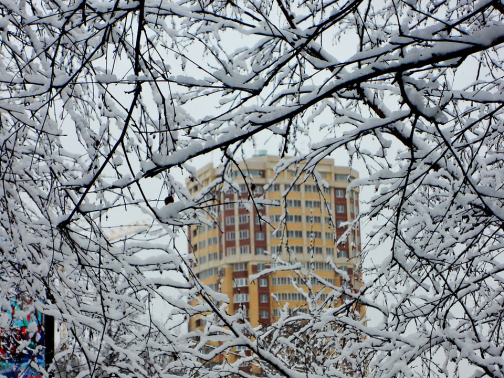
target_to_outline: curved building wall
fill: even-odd
[[[358,177],[358,172],[347,167],[335,166],[332,159],[325,159],[318,164],[317,171],[328,186],[319,190],[312,176],[305,179],[304,173],[293,186],[291,184],[297,173],[291,170],[276,174],[274,170],[280,159],[276,156],[259,156],[247,160],[240,165],[241,171],[233,170],[233,181],[239,191],[229,190],[216,196],[219,203],[216,223],[212,226],[194,226],[189,229],[190,251],[194,253],[197,263],[194,269],[201,279],[215,290],[227,294],[230,300],[229,309],[236,311],[241,308],[252,325],[269,324],[279,316],[279,309],[289,302],[289,308],[303,311],[304,302],[290,281],[297,275],[290,271],[272,273],[251,284],[248,280],[249,276],[272,265],[272,254],[278,255],[282,261],[297,262],[312,267],[314,272],[330,284],[341,285],[341,276],[327,262],[329,256],[340,270],[346,270],[356,288],[360,285],[356,270],[360,248],[360,229],[357,225],[349,231],[345,224],[355,220],[359,212],[358,188],[347,192],[348,181]],[[198,171],[198,178],[205,187],[216,178],[219,172],[210,164]],[[256,198],[274,203],[263,207],[250,204],[251,191]],[[196,182],[187,182],[190,192],[195,196],[202,186]],[[346,242],[335,245],[335,241],[347,232]],[[195,328],[202,325],[192,318],[190,328]],[[318,299],[322,301],[330,290],[326,288]],[[317,284],[314,291],[323,287]]]

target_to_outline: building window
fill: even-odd
[[[240,230],[239,233],[239,239],[241,240],[250,238],[249,237],[249,231],[247,230]]]
[[[234,203],[230,202],[226,202],[228,203],[225,203],[225,210],[233,210],[234,208]]]
[[[318,286],[322,285],[320,281],[314,277],[308,278],[310,277],[272,277],[272,286],[287,286],[285,285],[291,286],[293,283],[299,286],[306,286],[308,283],[312,286]],[[324,278],[329,284],[334,284],[334,278]],[[277,296],[276,292],[274,295]],[[281,298],[276,298],[279,299]]]
[[[268,295],[266,294],[261,294],[260,297],[260,303],[268,303]]]
[[[272,191],[280,191],[280,184],[273,184],[272,187]]]
[[[236,255],[236,248],[234,247],[228,247],[226,250],[228,256],[235,255]]]
[[[212,268],[199,272],[201,273],[197,274],[198,278],[203,279],[214,276],[216,276],[220,273],[218,273],[218,268]]]
[[[259,263],[258,265],[257,263],[257,268],[258,272],[259,272],[265,269],[265,264],[263,263]]]
[[[239,187],[241,193],[245,193],[248,192],[248,188],[247,184],[240,184]]]
[[[202,241],[198,243],[198,248],[201,249],[206,247],[206,240],[202,240]]]
[[[218,238],[216,237],[210,237],[208,240],[208,246],[215,245],[217,245],[218,241]]]
[[[345,193],[344,189],[336,189],[335,194],[337,198],[344,198],[345,194]]]
[[[305,207],[308,208],[315,208],[319,209],[321,207],[321,203],[320,201],[316,201],[309,200],[305,201]]]
[[[256,232],[255,235],[256,236],[256,240],[261,240],[259,241],[265,240],[265,236],[264,232]]]
[[[287,285],[293,284],[292,283],[291,278],[289,277],[272,277],[272,286]]]
[[[263,319],[268,319],[269,317],[269,311],[267,310],[261,310],[260,313],[260,318]]]
[[[321,239],[322,237],[322,233],[319,231],[307,231],[306,234],[307,238],[316,238]]]
[[[226,217],[225,220],[225,224],[228,225],[234,225],[235,223],[235,217],[233,216],[229,216],[231,217]]]
[[[302,216],[300,215],[287,215],[286,220],[288,222],[298,222],[298,223],[302,222]]]
[[[302,246],[288,246],[288,251],[293,254],[302,254],[304,250],[304,247]]]
[[[288,199],[286,202],[287,207],[301,207],[301,200],[294,200]]]
[[[236,170],[238,171],[233,171],[232,175],[235,177],[244,176],[248,176],[248,171],[242,171]]]
[[[342,180],[346,180],[344,181],[348,180],[348,175],[346,174],[335,174],[335,180],[337,181]]]
[[[290,238],[302,238],[303,236],[302,231],[300,230],[288,230],[287,233],[287,237]]]
[[[263,187],[261,185],[257,185],[255,188],[254,193],[257,194],[262,194],[263,192]]]
[[[270,248],[270,252],[274,254],[281,254],[282,252],[282,246],[278,245],[279,246],[271,246]]]
[[[248,172],[250,176],[254,176],[265,177],[265,171],[263,170],[249,170]]]
[[[338,258],[348,258],[348,251],[342,250],[338,250],[338,255],[337,253]]]
[[[233,271],[247,271],[247,263],[243,262],[239,263],[237,263],[233,264]]]
[[[268,280],[265,278],[260,278],[259,281],[259,287],[267,287],[268,285]]]
[[[239,222],[240,224],[244,224],[249,222],[249,215],[240,215],[239,218]]]
[[[247,244],[247,246],[240,246],[240,254],[249,254],[250,252],[250,248]]]
[[[234,304],[235,303],[244,303],[249,302],[249,295],[247,294],[235,294],[233,297]]]
[[[256,250],[256,255],[265,255],[265,249],[262,247],[257,247]]]
[[[311,223],[315,223],[320,224],[321,222],[321,218],[322,217],[318,216],[307,215],[306,218],[306,222]]]
[[[234,287],[246,287],[248,286],[248,282],[247,278],[237,278],[235,279],[234,280]]]
[[[229,241],[235,240],[235,232],[226,232],[226,240]]]
[[[209,261],[213,261],[218,260],[218,254],[217,252],[213,252],[208,255],[208,259]]]
[[[332,255],[333,253],[333,249],[331,248],[326,248],[326,255]]]
[[[206,255],[202,256],[201,256],[199,260],[200,264],[202,264],[206,263],[207,257]]]
[[[313,185],[305,185],[305,192],[308,193],[314,193],[318,192],[317,186]]]
[[[239,345],[237,346],[236,347],[236,351],[240,351],[247,350],[247,346],[243,345]]]
[[[325,239],[328,240],[333,240],[334,238],[334,237],[333,233],[329,232],[325,232]]]
[[[337,205],[336,208],[337,213],[345,213],[345,205]]]
[[[296,293],[275,293],[274,296],[280,301],[304,301],[305,299],[304,295],[298,292]]]

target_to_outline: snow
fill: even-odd
[[[65,347],[73,353],[56,353],[72,378],[115,374],[122,377],[219,376],[248,375],[244,368],[253,363],[267,377],[393,377],[502,375],[503,249],[502,138],[502,48],[504,31],[497,1],[397,2],[257,2],[210,4],[193,1],[104,2],[95,0],[71,3],[4,2],[0,28],[0,272],[1,328],[9,328],[9,301],[21,293],[34,301],[24,315],[35,309],[55,318],[69,330]],[[287,271],[315,278],[321,285],[296,286],[306,299],[295,315],[281,302],[272,324],[251,325],[242,310],[235,313],[228,295],[205,285],[193,272],[196,259],[185,252],[190,225],[220,225],[221,191],[236,186],[229,173],[251,149],[264,148],[287,154],[275,168],[275,174],[257,185],[287,184],[285,172],[298,167],[291,183],[311,180],[321,187],[330,186],[332,178],[319,176],[317,165],[329,156],[339,165],[349,162],[361,173],[346,189],[359,188],[362,206],[358,220],[345,222],[345,232],[337,231],[339,244],[350,241],[355,249],[357,232],[363,241],[354,272],[349,275],[340,261],[327,260],[325,275],[317,278],[306,263],[326,261],[316,256],[288,262],[272,253],[271,267],[249,277],[250,281]],[[281,201],[265,197],[246,199],[246,210],[281,208]],[[114,241],[107,237],[109,227],[134,224],[143,218],[142,226]],[[198,177],[199,162],[219,162],[217,177]],[[205,318],[204,328],[184,330],[190,317]],[[71,354],[77,358],[80,371],[72,371]],[[226,356],[226,364],[214,364],[218,355]],[[31,344],[25,339],[17,347],[26,351]],[[155,303],[161,303],[168,311],[159,311]],[[38,331],[32,322],[27,332]]]

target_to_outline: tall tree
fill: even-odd
[[[83,362],[82,376],[165,376],[175,373],[210,375],[246,374],[239,367],[253,359],[273,376],[341,376],[357,374],[379,377],[428,376],[457,376],[459,366],[471,365],[475,377],[501,377],[504,370],[502,331],[503,305],[503,108],[502,57],[504,4],[498,0],[467,1],[457,0],[240,1],[182,0],[96,1],[2,0],[0,4],[0,210],[1,270],[0,293],[3,300],[19,293],[44,300],[32,302],[40,311],[67,323],[72,346]],[[334,286],[334,300],[345,297],[345,305],[329,308],[313,306],[310,315],[287,318],[262,331],[235,322],[218,303],[226,299],[202,285],[190,271],[190,257],[179,253],[174,244],[153,240],[108,241],[103,226],[108,216],[118,217],[125,208],[149,213],[159,238],[180,235],[184,226],[206,221],[215,203],[214,193],[231,183],[230,171],[245,144],[271,137],[279,142],[279,155],[293,154],[277,169],[281,171],[296,163],[307,174],[311,174],[319,161],[342,148],[366,166],[369,175],[351,184],[376,188],[368,213],[360,215],[362,220],[378,218],[380,225],[364,249],[363,258],[376,247],[388,249],[388,254],[359,291]],[[193,198],[173,174],[179,169],[198,180],[189,161],[212,152],[222,154],[222,177]],[[151,298],[158,296],[173,307],[173,318],[212,313],[204,332],[175,336],[166,324],[146,315]],[[237,344],[253,351],[235,364],[210,368],[203,362]],[[373,328],[355,317],[351,306],[362,303],[375,310],[382,320]],[[222,346],[208,353],[203,345],[218,333]],[[137,256],[143,250],[153,250],[152,258]],[[297,144],[311,139],[308,152]],[[177,294],[166,294],[163,287],[175,288]],[[297,353],[311,358],[293,359]]]

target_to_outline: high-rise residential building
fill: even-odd
[[[355,289],[359,286],[359,277],[356,271],[360,249],[360,227],[354,222],[359,212],[359,188],[347,189],[349,182],[358,177],[358,172],[345,166],[335,166],[333,159],[325,159],[318,163],[316,170],[310,177],[291,168],[282,172],[278,170],[279,157],[264,155],[250,158],[233,168],[232,177],[233,186],[223,187],[222,191],[214,194],[216,202],[220,203],[214,215],[213,225],[193,226],[189,228],[190,250],[195,256],[194,271],[203,282],[214,290],[226,294],[229,299],[228,310],[236,312],[240,308],[252,325],[269,324],[275,321],[286,302],[293,311],[306,311],[306,302],[292,282],[303,285],[303,278],[291,271],[279,271],[262,276],[251,283],[248,277],[282,262],[298,263],[310,269],[329,284],[340,286],[345,271]],[[197,195],[201,189],[214,181],[221,172],[210,163],[197,172],[198,180],[186,182],[193,197]],[[318,300],[323,301],[331,289],[323,286],[319,281],[311,279],[314,291],[320,290]],[[195,317],[190,322],[189,328],[194,329],[204,325],[203,319]],[[265,201],[270,203],[264,207],[260,204]]]

